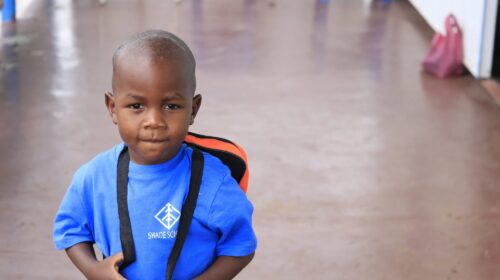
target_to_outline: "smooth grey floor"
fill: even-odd
[[[0,279],[77,279],[82,278],[63,253],[55,250],[51,242],[52,219],[74,171],[93,156],[121,140],[105,110],[103,93],[110,89],[111,54],[117,45],[132,33],[150,28],[166,29],[180,35],[192,47],[198,62],[198,92],[204,95],[203,105],[193,131],[226,137],[247,148],[251,169],[249,196],[255,207],[254,222],[259,241],[256,258],[237,279],[463,279],[500,279],[500,110],[475,80],[469,76],[442,81],[421,73],[419,64],[430,42],[433,33],[407,1],[397,1],[385,6],[382,1],[358,0],[314,1],[292,0],[257,1],[253,0],[186,0],[176,6],[172,1],[112,0],[102,7],[98,1],[40,0],[30,6],[28,15],[13,25],[3,25],[1,38],[0,113]]]

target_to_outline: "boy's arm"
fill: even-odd
[[[204,272],[195,279],[198,280],[219,280],[232,279],[247,265],[248,265],[253,258],[255,253],[254,252],[249,255],[241,257],[219,256],[211,266]]]
[[[83,242],[66,249],[67,254],[73,263],[84,275],[88,279],[96,280],[101,279],[113,279],[126,280],[118,271],[120,262],[123,262],[123,255],[121,252],[101,261],[97,260],[92,244],[88,242]]]

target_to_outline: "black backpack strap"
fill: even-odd
[[[117,196],[118,210],[120,225],[120,237],[124,260],[120,267],[122,269],[129,265],[130,263],[134,262],[136,257],[135,253],[135,249],[130,220],[127,201],[128,179],[129,163],[130,159],[128,151],[128,147],[125,146],[118,158],[117,173]]]
[[[193,151],[192,153],[191,174],[189,192],[181,212],[180,222],[175,242],[168,260],[166,272],[166,279],[168,280],[172,279],[175,266],[179,257],[191,223],[196,205],[197,201],[203,173],[204,161],[202,152],[195,147],[192,147]]]

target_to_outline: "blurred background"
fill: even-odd
[[[233,139],[248,151],[251,174],[248,195],[255,207],[254,224],[259,241],[256,258],[236,279],[500,279],[500,108],[496,100],[500,96],[496,79],[496,27],[497,1],[353,0],[186,0],[178,2],[163,0],[18,0],[13,14],[11,1],[4,0],[0,44],[0,279],[84,279],[63,252],[55,250],[52,243],[53,218],[75,169],[121,140],[105,109],[103,93],[111,89],[111,56],[118,44],[133,33],[153,28],[171,31],[184,39],[193,51],[197,61],[198,93],[203,94],[203,106],[191,131]],[[420,63],[429,48],[434,32],[443,32],[445,16],[454,12],[464,32],[464,62],[468,72],[458,77],[439,79],[422,71]]]

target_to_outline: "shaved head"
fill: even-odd
[[[159,63],[164,62],[175,63],[186,76],[189,80],[193,89],[193,93],[196,86],[195,68],[196,66],[194,56],[189,48],[183,40],[173,34],[166,31],[158,30],[149,30],[135,34],[125,41],[115,50],[112,61],[113,69],[113,88],[115,88],[115,79],[117,74],[126,69],[121,69],[120,64],[125,60],[133,58],[148,59],[151,63]]]

